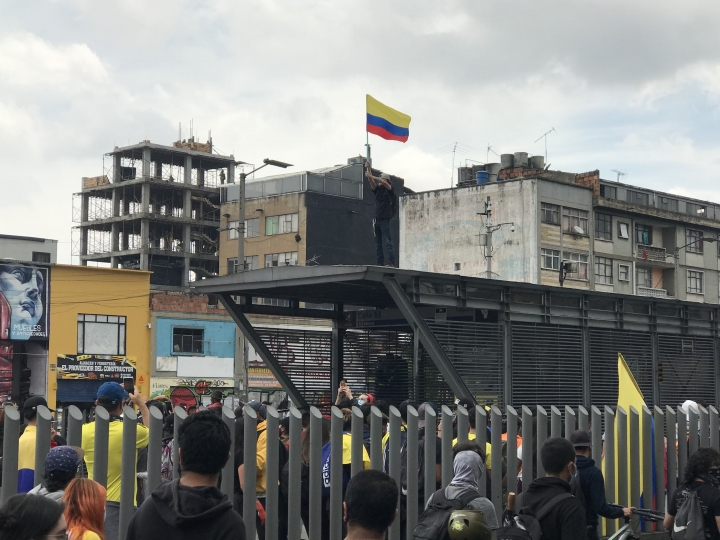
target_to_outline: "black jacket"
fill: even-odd
[[[593,459],[578,454],[576,460],[580,482],[587,507],[586,518],[588,526],[597,526],[599,521],[598,515],[612,519],[623,518],[623,511],[620,507],[607,504],[605,493],[604,479],[601,471],[596,467]]]
[[[175,481],[161,484],[141,506],[130,523],[127,540],[196,540],[200,539],[235,540],[246,540],[245,527],[242,518],[232,508],[232,503],[215,487],[205,487],[193,488],[181,486]]]
[[[540,521],[544,540],[573,540],[584,539],[586,534],[586,527],[585,510],[579,500],[573,497],[562,501],[552,508],[545,518]],[[570,484],[561,479],[554,477],[538,478],[530,484],[527,491],[523,493],[521,503],[522,507],[529,507],[532,512],[536,514],[549,501],[558,495],[565,493],[570,493]]]

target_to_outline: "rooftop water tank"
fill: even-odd
[[[488,183],[489,178],[489,174],[487,171],[479,170],[476,174],[476,183],[479,184],[484,184]]]
[[[498,174],[501,168],[501,163],[489,163],[485,165],[485,169],[489,174],[489,182],[496,182]]]
[[[514,167],[528,167],[528,152],[516,152],[514,155]]]
[[[545,161],[544,156],[540,155],[535,155],[537,156],[532,156],[530,159],[530,167],[536,169],[544,169],[545,163]]]
[[[501,157],[501,170],[504,169],[512,168],[514,165],[514,158],[513,154],[502,154]]]

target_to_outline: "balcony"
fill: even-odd
[[[658,298],[668,298],[667,290],[657,288],[645,287],[637,286],[637,295],[642,296]]]
[[[647,245],[638,244],[636,247],[636,258],[638,259],[666,263],[666,249]]]

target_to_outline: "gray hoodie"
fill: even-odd
[[[30,494],[43,496],[55,501],[59,502],[62,498],[65,490],[60,490],[53,492],[48,492],[46,488],[41,484],[40,484],[28,492]]]

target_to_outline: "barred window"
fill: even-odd
[[[563,231],[567,233],[578,234],[574,227],[578,227],[583,231],[581,234],[588,234],[588,212],[583,210],[563,207]]]
[[[588,254],[571,253],[565,252],[564,255],[564,260],[566,260],[578,263],[578,268],[577,272],[568,272],[566,277],[571,278],[584,280],[588,279]]]
[[[276,216],[266,217],[266,229],[265,234],[269,236],[270,235],[282,234],[296,232],[298,231],[298,213],[290,214]]]
[[[541,267],[544,269],[559,270],[560,254],[559,250],[545,249],[541,249]]]
[[[643,245],[652,245],[652,227],[647,225],[637,224],[636,223],[635,228],[636,243]]]
[[[600,239],[608,240],[612,240],[612,219],[611,215],[599,213],[595,213],[595,238]]]
[[[703,282],[704,278],[704,272],[699,271],[687,270],[687,293],[703,294],[704,292]]]
[[[686,229],[686,251],[689,252],[699,253],[703,253],[703,232],[698,230]]]
[[[637,287],[652,288],[652,271],[650,268],[646,268],[638,267],[636,270],[636,277]]]
[[[600,187],[600,196],[611,199],[617,199],[617,188],[613,186],[609,186],[601,184]]]
[[[604,257],[595,257],[595,279],[596,283],[605,284],[613,284],[613,273],[612,271],[613,263],[612,259]]]
[[[288,266],[297,266],[297,252],[287,252],[285,253],[281,253],[269,254],[265,255],[265,267]]]
[[[541,203],[541,222],[554,225],[560,225],[559,210],[559,206],[557,205],[546,203]]]

